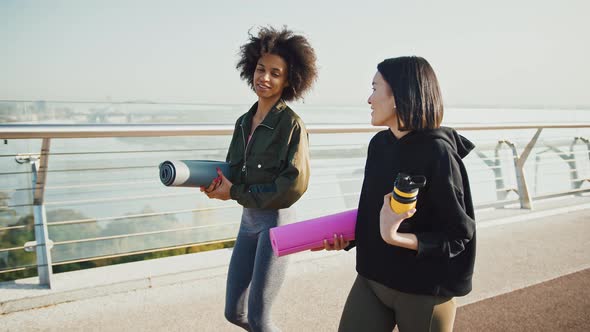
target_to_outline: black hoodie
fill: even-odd
[[[474,148],[474,144],[450,128],[442,127],[438,129],[410,132],[398,140],[389,129],[376,133],[369,145],[364,178],[359,204],[356,228],[356,241],[350,246],[357,246],[357,271],[360,275],[394,289],[408,293],[443,296],[462,296],[470,292],[475,256],[475,227],[474,212],[468,178],[462,159]],[[399,231],[416,234],[418,241],[418,251],[411,250],[387,244],[380,236],[379,216],[385,194],[391,192],[398,172],[426,176],[426,186],[419,191],[415,214],[401,223]]]

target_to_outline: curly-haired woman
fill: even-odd
[[[310,89],[317,76],[316,57],[313,49],[306,38],[287,29],[261,28],[257,35],[250,35],[248,42],[241,47],[241,56],[237,65],[241,78],[246,80],[259,99],[249,111],[238,118],[226,159],[230,164],[230,173],[228,178],[218,170],[219,176],[209,187],[200,189],[210,198],[225,200],[233,199],[243,206],[241,222],[229,267],[226,293],[225,316],[228,321],[250,331],[273,331],[277,330],[270,317],[271,306],[283,281],[287,261],[283,258],[277,259],[273,254],[269,236],[269,228],[294,221],[294,212],[292,206],[306,191],[310,174],[308,136],[304,123],[285,102],[302,98],[303,94]]]

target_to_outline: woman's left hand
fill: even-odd
[[[388,192],[388,194],[384,196],[384,200],[382,208],[380,212],[380,232],[382,237],[385,242],[390,243],[394,242],[393,240],[397,234],[397,231],[401,223],[406,219],[412,217],[416,210],[414,208],[406,212],[399,214],[395,213],[390,206],[390,202],[392,194]]]
[[[209,198],[213,198],[223,200],[227,200],[231,199],[230,192],[233,183],[225,177],[221,170],[218,167],[217,171],[218,175],[219,183],[212,191],[208,191],[202,190]]]
[[[325,250],[329,251],[336,250],[341,250],[347,247],[350,243],[349,241],[345,240],[342,234],[339,235],[335,234],[333,236],[334,238],[331,244],[327,239],[323,239],[323,247],[319,247],[310,249],[310,251],[316,251]]]

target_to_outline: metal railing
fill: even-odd
[[[51,286],[52,262],[51,247],[138,237],[157,236],[173,232],[187,232],[206,228],[211,225],[187,225],[171,228],[92,237],[81,239],[63,239],[51,241],[47,228],[100,223],[106,224],[122,220],[133,222],[150,217],[164,218],[169,215],[203,213],[233,209],[238,206],[226,203],[200,208],[188,208],[154,212],[62,220],[47,223],[47,206],[69,206],[77,204],[115,202],[185,196],[186,192],[173,193],[128,195],[97,198],[80,198],[49,202],[45,200],[48,176],[56,176],[61,172],[80,172],[115,171],[121,169],[153,169],[153,164],[124,165],[120,167],[99,167],[49,169],[50,157],[84,155],[150,153],[191,153],[197,151],[219,154],[223,148],[191,149],[165,149],[114,151],[51,152],[51,141],[57,139],[79,139],[102,138],[230,136],[234,126],[224,125],[153,124],[93,125],[87,124],[74,125],[52,124],[0,124],[0,140],[42,139],[39,152],[21,152],[11,155],[17,163],[30,163],[31,188],[10,188],[0,185],[0,191],[31,191],[31,203],[18,203],[8,204],[0,209],[33,208],[35,240],[16,247],[0,248],[0,254],[20,250],[35,251],[37,259],[36,265],[41,284]],[[460,132],[471,131],[475,132],[494,131],[498,138],[478,142],[476,151],[466,162],[473,185],[493,183],[495,197],[491,200],[476,200],[476,208],[499,206],[516,202],[523,208],[532,210],[534,200],[544,197],[589,191],[582,186],[590,180],[590,170],[584,171],[578,164],[590,161],[590,144],[587,136],[573,135],[569,138],[551,139],[538,143],[543,130],[578,130],[590,128],[590,123],[517,123],[497,125],[462,125],[453,127]],[[352,204],[358,196],[367,141],[360,144],[340,144],[312,145],[312,164],[316,175],[330,175],[331,178],[314,181],[309,187],[339,186],[339,191],[333,193],[317,190],[317,194],[308,194],[300,202],[340,199]],[[548,194],[536,195],[531,194],[525,171],[526,162],[533,153],[533,149],[544,149],[535,155],[535,168],[547,165],[541,157],[552,151],[562,163],[568,167],[571,184],[567,190]],[[308,125],[310,136],[326,134],[370,134],[382,129],[367,125]],[[121,185],[120,179],[104,182],[51,186],[52,190],[88,189],[99,187],[114,188]],[[330,158],[344,160],[352,155],[357,159],[348,166],[322,167],[319,163]],[[154,251],[193,245],[197,243],[171,243],[170,245],[148,249],[136,249],[133,253]],[[153,184],[158,182],[156,175],[152,178],[143,178],[128,180],[129,185]],[[529,137],[504,138],[504,131],[533,132]],[[106,254],[95,257],[72,258],[57,263],[89,260],[113,256],[118,254]],[[0,225],[0,232],[25,229],[26,225]],[[0,172],[0,176],[9,176],[28,173],[22,172]],[[237,222],[227,223],[216,223],[215,227],[232,225]],[[0,269],[0,273],[15,271],[19,268]],[[481,173],[489,173],[493,176],[475,176]],[[510,194],[517,195],[517,199],[511,199]]]
[[[201,125],[187,124],[110,124],[106,125],[84,124],[9,124],[0,126],[0,139],[76,138],[123,137],[152,137],[173,136],[226,135],[232,134],[234,127],[230,125],[223,125],[205,124]],[[529,123],[525,124],[516,123],[514,124],[490,125],[473,124],[454,126],[457,131],[484,131],[535,129],[540,131],[544,129],[565,129],[586,128],[590,127],[589,123]],[[335,125],[311,125],[307,127],[309,134],[331,134],[375,132],[384,128],[361,124],[339,124]]]

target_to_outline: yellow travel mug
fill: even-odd
[[[404,213],[416,206],[419,189],[425,186],[426,182],[426,178],[423,176],[413,176],[403,173],[399,173],[396,178],[390,202],[390,205],[394,212],[398,214]]]

